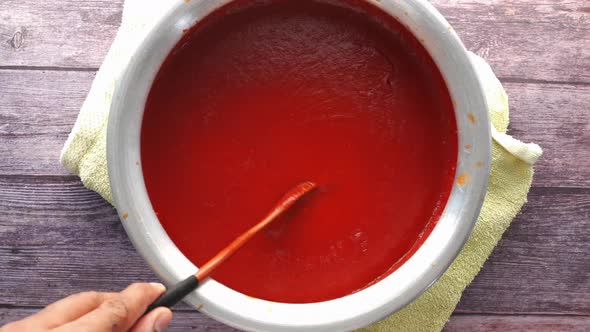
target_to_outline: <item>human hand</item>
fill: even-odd
[[[172,313],[170,309],[162,307],[153,310],[145,316],[141,317],[149,305],[165,291],[165,287],[161,284],[149,283],[137,283],[131,285],[119,293],[86,292],[72,295],[54,303],[37,313],[22,320],[8,324],[0,328],[0,332],[8,332],[35,331],[44,332],[48,331],[55,332],[76,332],[80,331],[91,332],[121,332],[125,331],[140,332],[159,332],[164,330],[172,318]]]

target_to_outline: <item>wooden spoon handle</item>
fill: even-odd
[[[177,303],[199,286],[200,282],[207,278],[211,273],[230,257],[258,232],[263,229],[289,208],[304,195],[315,188],[316,184],[312,182],[303,182],[285,194],[282,198],[262,221],[255,225],[238,237],[231,243],[201,267],[195,275],[192,275],[170,288],[155,301],[148,308],[144,314],[160,306],[171,307]]]
[[[144,314],[144,315],[156,308],[161,307],[166,307],[170,308],[176,304],[180,301],[187,295],[197,288],[200,283],[196,276],[192,275],[184,280],[167,289],[166,292],[156,299],[147,309]]]

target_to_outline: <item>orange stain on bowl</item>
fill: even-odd
[[[470,150],[472,147],[472,145],[468,144],[463,147],[467,150]]]
[[[126,213],[122,215],[122,218],[126,220],[127,219],[129,215]]]
[[[474,124],[476,124],[476,120],[475,116],[471,113],[468,113],[468,118],[470,121],[471,122]]]
[[[475,168],[479,168],[483,167],[483,162],[479,161],[475,163],[474,166]]]
[[[469,183],[470,178],[469,174],[465,173],[463,173],[458,176],[456,181],[459,186],[463,187]]]
[[[203,309],[204,305],[202,304],[201,304],[195,308],[199,311],[201,311]]]

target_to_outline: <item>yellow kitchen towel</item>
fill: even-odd
[[[472,54],[472,60],[486,93],[494,136],[491,176],[485,201],[477,223],[462,252],[442,277],[423,295],[403,309],[382,321],[362,330],[365,331],[423,331],[428,332],[441,330],[454,310],[464,290],[477,274],[504,232],[526,201],[533,175],[533,164],[541,154],[541,148],[534,144],[525,144],[505,134],[509,120],[507,95],[491,69],[484,60]],[[157,1],[125,0],[122,24],[103,64],[97,74],[72,131],[66,142],[61,155],[61,163],[71,172],[80,176],[85,186],[99,193],[108,201],[112,202],[106,163],[106,127],[110,105],[117,80],[127,63],[131,55],[150,28],[174,2],[183,0],[163,0]]]
[[[543,152],[537,144],[525,144],[509,136],[499,137],[495,133],[493,142],[491,172],[487,193],[476,225],[466,244],[456,259],[442,277],[425,293],[400,311],[362,331],[378,332],[395,331],[422,332],[441,331],[460,299],[463,291],[475,277],[514,218],[526,202],[533,176],[533,165]],[[508,98],[501,84],[483,59],[472,54],[472,60],[485,90],[492,124],[497,132],[505,135],[509,121]]]

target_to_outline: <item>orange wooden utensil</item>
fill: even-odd
[[[201,267],[196,274],[192,275],[170,288],[148,307],[145,314],[160,306],[171,307],[177,303],[199,286],[202,281],[210,276],[212,272],[237,251],[249,240],[256,234],[263,229],[288,209],[303,196],[315,188],[316,184],[308,181],[300,184],[289,191],[285,195],[262,221],[255,225],[238,237],[226,247]]]

